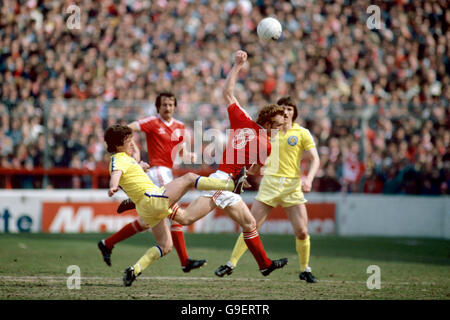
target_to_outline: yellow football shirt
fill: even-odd
[[[315,147],[315,143],[309,130],[300,126],[296,123],[294,123],[291,129],[288,130],[285,135],[281,130],[271,141],[272,147],[272,151],[268,159],[264,175],[268,175],[291,178],[296,178],[300,177],[300,163],[302,158],[303,152],[311,149]]]
[[[154,185],[150,179],[146,174],[142,168],[135,159],[124,152],[120,152],[112,155],[111,160],[109,167],[110,173],[115,170],[123,171],[120,179],[119,184],[122,189],[134,203],[138,203],[145,195],[144,192],[155,189],[160,189],[155,185]]]

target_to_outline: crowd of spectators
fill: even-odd
[[[195,1],[135,0],[69,1],[30,0],[5,0],[0,3],[0,168],[24,168],[43,167],[47,149],[51,167],[104,168],[109,160],[102,140],[104,127],[115,122],[127,123],[141,117],[155,113],[154,102],[157,93],[164,90],[172,91],[178,98],[176,117],[193,129],[196,120],[202,120],[201,130],[215,129],[224,133],[228,123],[221,93],[225,77],[231,66],[233,52],[240,48],[249,52],[249,63],[241,75],[236,89],[240,102],[254,116],[263,105],[289,94],[298,102],[300,124],[310,129],[316,141],[321,159],[321,166],[313,190],[377,193],[449,194],[450,172],[449,89],[450,61],[450,11],[446,0],[430,1],[397,0],[376,2],[380,9],[381,29],[369,30],[367,7],[374,3],[362,0],[319,1],[301,0],[282,1],[260,0]],[[283,24],[283,36],[278,42],[263,43],[256,36],[256,24],[265,16],[274,16]],[[91,187],[88,177],[51,180],[52,187]],[[28,188],[42,186],[42,179],[24,175],[13,178],[13,187]],[[66,11],[70,4],[76,4],[80,10],[79,30],[67,24],[74,13]],[[140,135],[140,145],[145,148],[144,136]]]

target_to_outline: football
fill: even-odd
[[[272,17],[266,17],[260,21],[257,27],[257,33],[259,38],[265,41],[272,40],[277,40],[280,38],[282,31],[282,27],[279,21],[276,19]]]

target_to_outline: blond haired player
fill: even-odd
[[[238,49],[234,56],[234,64],[228,74],[222,92],[225,101],[227,105],[227,110],[230,123],[230,134],[217,171],[210,175],[210,177],[226,179],[230,176],[234,177],[242,170],[242,166],[249,169],[253,166],[262,166],[271,152],[270,136],[272,132],[282,128],[285,122],[284,117],[284,109],[276,104],[264,106],[259,112],[255,122],[242,107],[234,95],[234,87],[241,69],[247,61],[247,52]],[[277,269],[283,268],[288,262],[287,258],[272,260],[268,258],[256,227],[256,222],[248,207],[239,195],[224,191],[210,191],[204,193],[186,208],[173,207],[172,217],[183,225],[192,223],[206,215],[217,207],[222,208],[226,214],[242,228],[243,240],[256,261],[262,275],[267,276]],[[182,220],[178,215],[183,215],[187,218]]]
[[[298,254],[300,266],[299,278],[310,283],[316,282],[309,266],[310,248],[310,239],[308,234],[307,223],[308,219],[305,199],[302,190],[308,193],[311,189],[313,180],[320,165],[320,159],[313,138],[308,129],[301,127],[294,122],[298,114],[296,106],[289,96],[279,99],[277,103],[285,108],[286,122],[285,126],[271,142],[273,150],[270,157],[255,201],[252,206],[251,211],[255,218],[259,229],[273,209],[280,204],[284,209],[293,227],[296,238],[296,250]],[[247,248],[241,234],[236,243],[230,259],[226,264],[219,267],[214,273],[218,276],[230,275]],[[312,163],[306,179],[300,179],[300,163],[304,152],[312,156]]]
[[[173,244],[170,232],[165,218],[173,213],[170,207],[178,201],[190,188],[194,187],[199,190],[225,190],[230,191],[241,190],[240,186],[243,182],[243,177],[238,175],[233,181],[199,176],[193,173],[188,173],[176,179],[162,187],[157,187],[146,174],[143,169],[148,164],[138,163],[132,155],[137,152],[137,148],[133,140],[132,129],[127,126],[117,125],[112,125],[105,130],[104,139],[107,145],[108,152],[112,153],[109,168],[111,177],[108,194],[111,197],[121,188],[135,204],[140,219],[140,223],[147,224],[151,227],[157,244],[151,248],[139,259],[135,265],[128,268],[124,271],[123,281],[125,286],[130,286],[137,276],[151,264],[164,255],[170,252]]]

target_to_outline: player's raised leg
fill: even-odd
[[[183,225],[190,225],[197,221],[205,216],[217,207],[212,198],[203,196],[200,197],[191,202],[188,207],[184,208],[180,208],[176,202],[172,207],[172,214],[168,217]]]
[[[237,176],[233,181],[231,178],[226,180],[208,177],[200,176],[194,173],[190,172],[180,177],[175,179],[169,183],[164,186],[165,190],[164,195],[168,197],[169,199],[170,206],[174,205],[184,195],[191,189],[194,188],[198,190],[212,190],[237,191],[235,182],[240,181],[241,176]]]
[[[192,188],[196,187],[195,188],[199,190],[225,190],[232,191],[236,188],[233,180],[224,180],[206,177],[199,176],[193,173],[188,173],[174,180],[165,185],[166,195],[170,194],[169,198],[174,199],[179,199]],[[135,204],[129,199],[125,199],[119,206],[117,210],[118,214],[128,210],[135,209]],[[177,202],[178,200],[172,201]]]
[[[174,201],[171,201],[171,205],[179,200],[189,189],[194,188],[198,190],[218,190],[231,191],[237,194],[242,193],[245,179],[246,177],[246,171],[245,167],[242,167],[240,172],[232,179],[230,176],[228,179],[220,179],[202,176],[200,176],[194,173],[190,172],[164,185],[166,192],[169,188],[171,190],[165,193]],[[135,208],[135,204],[131,200],[127,199],[122,202],[117,211],[119,213]]]
[[[296,250],[298,254],[300,267],[300,271],[299,278],[309,283],[313,283],[318,282],[312,274],[311,269],[309,266],[310,252],[310,240],[307,227],[308,218],[307,215],[307,210],[305,204],[300,204],[293,206],[284,208],[289,219],[293,227],[296,238]]]

